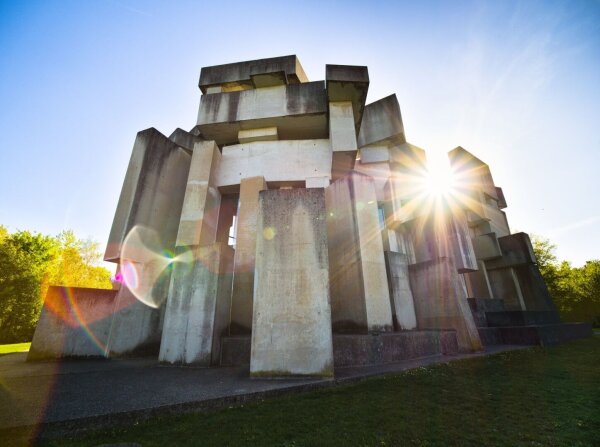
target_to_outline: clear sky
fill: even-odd
[[[427,150],[430,161],[439,164],[445,153],[460,144],[490,165],[496,184],[503,188],[508,203],[507,214],[512,229],[546,236],[559,246],[558,256],[580,266],[586,259],[600,258],[600,1],[414,1],[375,2],[281,1],[210,2],[105,0],[101,1],[0,1],[0,222],[11,230],[26,229],[53,234],[70,227],[79,236],[106,242],[136,133],[151,126],[168,135],[178,126],[189,131],[195,124],[200,95],[197,83],[201,66],[297,53],[310,80],[323,80],[327,63],[369,66],[369,103],[395,92],[399,98],[408,141]]]

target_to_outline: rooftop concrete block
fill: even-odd
[[[498,201],[497,191],[488,165],[463,148],[459,146],[448,153],[449,160],[458,186],[461,190],[476,190],[481,191],[494,200]]]
[[[327,94],[329,102],[339,102],[350,101],[352,104],[354,120],[354,126],[357,136],[360,129],[368,91],[369,83],[368,68],[364,66],[332,65],[327,64],[326,67],[326,82]]]
[[[270,86],[272,84],[264,78],[270,75],[288,84],[292,84],[309,82],[298,58],[294,55],[269,58],[205,67],[201,68],[199,87],[203,93],[207,93],[208,87],[218,86],[227,89],[243,89],[261,87],[261,82],[267,82]]]
[[[196,128],[206,140],[214,140],[220,145],[238,143],[238,131],[277,126],[279,138],[283,139],[328,138],[328,101],[324,81],[307,83],[225,93],[218,93],[202,96],[199,109]]]
[[[386,141],[398,143],[406,143],[399,103],[395,94],[366,105],[363,115],[358,140],[359,148],[365,146]]]

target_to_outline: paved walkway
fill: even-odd
[[[206,368],[162,366],[150,359],[116,360],[70,360],[26,363],[26,354],[11,354],[0,357],[0,438],[15,430],[42,428],[46,432],[65,430],[70,432],[91,427],[105,427],[143,419],[153,416],[227,406],[237,402],[260,399],[284,393],[298,392],[331,386],[360,379],[459,359],[470,358],[525,347],[504,345],[488,347],[485,353],[448,356],[434,356],[377,366],[336,368],[335,379],[291,379],[281,380],[249,379],[248,367]]]

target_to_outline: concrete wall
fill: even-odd
[[[77,356],[82,357],[100,357],[104,356],[115,303],[116,290],[51,286],[46,295],[38,324],[35,331],[28,356],[28,360]]]
[[[213,244],[212,246],[194,247],[194,261],[191,266],[187,263],[177,261],[172,275],[169,293],[169,300],[165,317],[159,360],[164,362],[173,363],[198,364],[204,366],[218,363],[220,342],[220,337],[227,326],[229,319],[229,295],[231,280],[231,271],[226,270],[231,267],[231,248],[223,244]]]
[[[392,330],[392,316],[383,251],[383,245],[379,223],[377,204],[374,188],[370,177],[357,173],[353,173],[329,185],[326,191],[328,236],[330,241],[329,246],[331,292],[332,302],[332,322],[334,331],[347,332],[386,331]]]
[[[363,114],[358,141],[359,148],[386,140],[393,140],[401,143],[405,143],[404,131],[399,104],[395,94],[394,94],[367,105],[366,106]]]
[[[408,259],[406,255],[386,250],[385,255],[392,306],[392,312],[395,330],[411,330],[417,327],[413,296],[410,287],[410,283],[408,269]]]
[[[466,293],[452,260],[448,258],[440,258],[433,261],[429,261],[409,266],[410,282],[413,294],[416,314],[419,329],[445,329],[452,328],[457,331],[459,349],[466,352],[481,350],[482,346],[479,336],[467,299]]]
[[[264,376],[271,377],[299,375],[333,376],[333,356],[329,294],[327,235],[325,219],[325,202],[323,189],[306,189],[274,190],[260,192],[259,213],[257,229],[255,291],[250,371],[252,376]]]
[[[222,151],[222,156],[215,173],[215,185],[220,188],[239,185],[244,178],[262,176],[267,182],[299,181],[303,182],[308,177],[331,177],[332,159],[330,143],[328,139],[314,140],[306,140],[262,141],[225,146]]]
[[[120,262],[124,239],[137,224],[143,226],[156,236],[153,246],[147,248],[159,252],[174,250],[191,158],[187,150],[180,147],[153,128],[138,133],[119,200],[105,255],[105,261]],[[159,345],[164,307],[152,308],[138,301],[126,287],[122,287],[116,298],[116,311],[113,318],[107,345],[110,355],[138,355],[142,353],[157,353]],[[150,290],[157,304],[165,301],[168,290],[169,274],[167,270],[164,274],[148,275],[153,277],[153,284],[144,284],[143,288]],[[153,266],[143,264],[141,259],[130,259],[134,263],[139,262],[139,271],[145,275]]]
[[[253,177],[243,179],[240,186],[240,195],[237,218],[237,224],[236,245],[234,259],[234,272],[231,302],[231,312],[230,335],[250,333],[252,324],[255,265],[258,215],[259,211],[259,192],[268,189],[264,177]]]

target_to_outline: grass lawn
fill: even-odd
[[[339,446],[439,445],[578,446],[600,446],[600,336],[590,338],[551,348],[535,348],[504,353],[488,357],[459,361],[366,380],[356,384],[269,400],[213,412],[168,417],[109,432],[99,432],[82,439],[56,441],[50,445],[71,446],[98,445],[104,443],[137,442],[144,446],[184,445]]]
[[[28,352],[30,348],[31,342],[28,342],[24,343],[10,344],[0,345],[0,355],[23,352]]]

